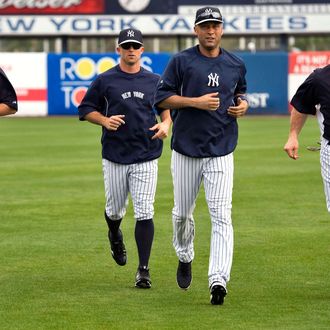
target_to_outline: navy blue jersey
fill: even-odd
[[[302,113],[316,115],[316,110],[315,106],[320,104],[320,111],[323,115],[324,119],[324,132],[323,137],[329,141],[330,141],[330,65],[327,65],[326,67],[319,69],[314,70],[298,89],[293,97],[291,101],[291,105],[298,111]]]
[[[221,48],[221,54],[217,57],[205,57],[199,51],[198,45],[176,54],[170,61],[158,85],[155,98],[155,106],[163,100],[173,95],[178,95],[188,97],[198,97],[208,93],[219,92],[220,102],[220,107],[215,111],[209,111],[201,110],[189,107],[171,111],[173,123],[173,130],[171,144],[172,149],[182,154],[192,157],[209,157],[222,156],[231,153],[235,148],[237,144],[238,134],[237,120],[226,113],[229,106],[234,105],[234,96],[237,94],[244,94],[246,91],[246,82],[245,78],[246,70],[245,66],[242,60],[236,56]]]
[[[125,123],[119,127],[117,131],[112,131],[102,128],[102,157],[113,162],[123,164],[132,164],[152,160],[157,158],[161,155],[162,147],[162,142],[160,139],[150,140],[155,133],[149,129],[157,123],[156,115],[153,109],[153,99],[159,76],[142,68],[138,73],[132,74],[123,72],[118,65],[99,75],[92,83],[78,108],[80,120],[84,120],[84,118],[89,112],[97,111],[107,117],[114,115],[125,115],[124,119]]]
[[[16,110],[17,110],[17,98],[16,93],[12,85],[3,70],[0,67],[0,103],[3,103]]]

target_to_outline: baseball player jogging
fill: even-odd
[[[191,265],[194,255],[194,225],[193,212],[197,195],[201,184],[203,182],[212,225],[208,278],[212,305],[222,305],[227,292],[226,285],[229,280],[233,253],[233,232],[231,216],[233,179],[233,152],[236,146],[238,137],[238,128],[236,118],[243,116],[249,107],[246,96],[245,66],[242,60],[220,47],[220,43],[223,32],[223,21],[219,8],[205,7],[197,10],[194,30],[200,44],[180,52],[171,59],[159,83],[155,98],[155,105],[161,108],[170,108],[173,122],[171,167],[174,187],[174,207],[172,211],[173,227],[173,245],[179,260],[177,272],[177,282],[180,288],[188,289],[192,281]]]
[[[292,99],[291,104],[293,107],[291,112],[290,131],[289,136],[284,148],[290,158],[295,160],[298,159],[298,151],[299,147],[298,136],[304,125],[308,115],[317,115],[321,133],[320,161],[321,165],[321,172],[323,180],[328,212],[330,212],[330,128],[330,64],[325,67],[317,70],[311,73],[298,89]]]
[[[136,275],[135,286],[141,288],[151,288],[151,282],[148,265],[154,234],[154,200],[157,182],[158,160],[162,151],[162,140],[167,136],[171,121],[169,110],[162,111],[160,115],[162,122],[158,124],[153,108],[154,95],[159,76],[148,71],[141,67],[140,59],[144,50],[142,35],[139,30],[131,29],[126,29],[121,31],[119,35],[117,51],[120,56],[120,61],[118,65],[98,76],[89,88],[78,109],[80,120],[85,120],[102,126],[102,159],[106,202],[104,215],[108,226],[108,235],[111,253],[117,264],[122,266],[126,264],[126,251],[120,226],[122,219],[125,215],[128,202],[128,194],[131,194],[136,222],[135,235],[139,259],[139,264]]]
[[[2,69],[0,67],[0,116],[4,116],[9,115],[16,113],[17,109],[17,98],[16,93],[13,87],[8,78]]]

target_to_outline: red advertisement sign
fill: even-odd
[[[289,60],[289,74],[297,74],[308,75],[313,72],[316,68],[323,67],[330,64],[330,51],[309,51],[311,52],[305,51],[307,52],[300,52],[290,53]]]
[[[27,14],[103,14],[105,11],[104,0],[37,0],[0,0],[0,14],[16,14],[14,15]]]

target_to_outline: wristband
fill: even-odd
[[[241,98],[239,99],[246,101],[249,105],[249,100],[247,96],[245,95],[238,95],[234,97],[234,101],[236,105],[237,103],[238,98]]]

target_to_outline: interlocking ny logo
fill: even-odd
[[[204,12],[206,16],[207,15],[211,15],[213,11],[211,10],[213,9],[208,8],[204,10],[206,11]]]
[[[132,30],[128,30],[127,35],[127,37],[134,37],[134,31]]]
[[[219,86],[219,76],[215,73],[210,73],[208,76],[209,80],[208,82],[208,86],[213,86],[211,87]]]

